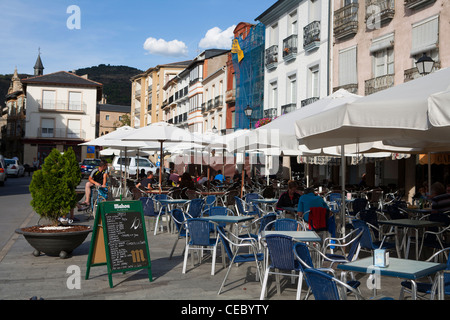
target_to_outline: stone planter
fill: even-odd
[[[61,258],[65,258],[76,248],[81,245],[92,230],[91,226],[75,225],[65,229],[55,230],[44,230],[41,228],[46,226],[35,226],[26,228],[16,229],[15,232],[23,235],[28,242],[35,250],[33,253],[36,257],[43,253],[50,256],[58,256]]]

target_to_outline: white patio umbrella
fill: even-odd
[[[450,68],[446,68],[422,77],[361,98],[355,101],[337,106],[326,107],[319,110],[310,110],[312,115],[296,120],[296,133],[298,139],[311,148],[327,147],[335,145],[377,141],[381,140],[387,145],[415,148],[425,151],[441,151],[450,148],[450,107]]]
[[[210,143],[210,141],[199,137],[186,130],[165,122],[156,122],[158,123],[153,123],[145,127],[139,128],[122,138],[123,141],[132,142],[130,141],[152,142],[156,142],[160,144],[161,163],[163,163],[163,146],[167,143],[175,143],[184,142],[196,144],[206,145]],[[161,193],[162,171],[163,166],[161,164],[159,172],[159,189]]]
[[[329,106],[319,109],[304,108],[311,114],[296,121],[295,127],[297,138],[308,147],[313,148],[368,142],[382,141],[386,145],[412,148],[425,152],[449,149],[450,145],[449,135],[450,131],[450,108],[444,108],[445,104],[449,105],[450,101],[444,92],[448,92],[450,83],[450,67],[417,79],[361,98],[356,101],[335,106]],[[434,94],[439,97],[435,104],[431,103]]]

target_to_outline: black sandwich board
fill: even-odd
[[[149,281],[152,281],[151,264],[145,225],[142,204],[140,201],[106,201],[99,204],[96,211],[92,236],[87,264],[86,281],[89,277],[90,267],[94,266],[107,265],[107,269],[110,287],[113,288],[112,275],[114,273],[144,269],[148,270]]]

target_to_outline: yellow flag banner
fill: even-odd
[[[430,163],[439,165],[442,164],[446,165],[450,164],[450,154],[446,153],[438,154],[433,154],[435,153],[431,154],[431,159]],[[419,164],[424,165],[428,164],[428,154],[420,154],[419,157]]]
[[[243,60],[244,55],[243,51],[241,49],[239,44],[238,39],[234,39],[232,43],[231,53],[234,53],[238,54],[238,62],[241,62],[242,58]]]

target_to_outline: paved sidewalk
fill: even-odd
[[[182,274],[184,240],[179,241],[172,260],[167,259],[176,238],[176,234],[160,233],[155,236],[149,231],[148,238],[152,266],[153,282],[149,281],[146,270],[112,274],[114,288],[109,287],[106,266],[91,267],[89,280],[84,280],[91,236],[66,259],[42,255],[38,257],[32,256],[33,249],[21,235],[15,235],[0,262],[0,300],[27,300],[34,296],[41,297],[46,300],[188,300],[252,300],[253,304],[261,303],[259,299],[261,286],[255,279],[255,264],[247,263],[233,268],[229,275],[226,287],[221,295],[216,295],[226,271],[222,265],[220,256],[216,262],[216,275],[210,276],[211,264],[210,260],[193,268],[189,258],[187,273]],[[285,278],[282,294],[277,296],[273,279],[269,291],[268,301],[282,300],[295,301],[296,284],[290,284],[289,278]],[[381,294],[398,299],[401,279],[383,277]],[[80,267],[81,289],[69,289],[67,281],[74,274],[67,269],[72,266]],[[364,295],[369,296],[371,292],[366,286],[366,275],[361,280],[361,289]],[[93,220],[86,221],[82,213],[75,214],[80,220],[79,224],[92,224]],[[37,216],[31,214],[27,222],[32,225],[37,223]],[[150,222],[146,219],[147,228]]]

